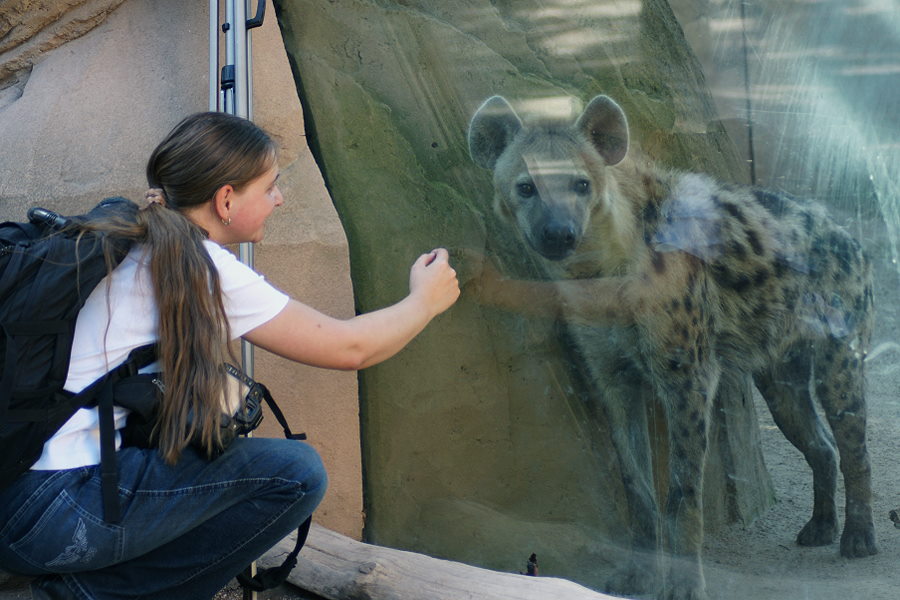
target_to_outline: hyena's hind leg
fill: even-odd
[[[812,357],[808,345],[802,345],[794,348],[785,355],[782,361],[754,374],[754,380],[771,413],[776,424],[785,436],[803,455],[813,474],[814,499],[812,516],[797,536],[797,543],[804,546],[818,546],[830,544],[837,538],[838,525],[836,504],[837,462],[836,453],[831,436],[818,416],[810,392]]]
[[[840,457],[840,468],[844,479],[846,499],[844,528],[841,537],[840,551],[842,556],[850,558],[870,556],[877,553],[872,513],[871,470],[866,441],[866,404],[864,392],[864,356],[858,348],[854,350],[849,339],[828,337],[817,344],[814,362],[816,393],[822,405],[834,435]]]

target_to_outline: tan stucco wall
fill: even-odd
[[[26,208],[38,204],[73,214],[112,194],[139,199],[145,189],[144,164],[153,147],[182,116],[208,108],[208,3],[173,0],[128,0],[123,3],[89,0],[70,13],[53,14],[50,22],[23,36],[22,29],[0,18],[0,38],[9,28],[24,41],[0,47],[0,75],[5,75],[4,66],[14,63],[13,73],[0,82],[0,220],[23,220]],[[272,133],[281,146],[281,188],[287,202],[272,218],[266,240],[255,247],[256,266],[268,279],[291,295],[336,317],[350,317],[354,312],[345,235],[305,142],[301,109],[271,2],[264,27],[254,30],[254,120]],[[358,538],[363,525],[356,374],[306,368],[257,350],[256,377],[269,386],[295,430],[308,432],[310,442],[323,454],[331,480],[330,491],[316,515],[317,523]],[[45,10],[59,3],[21,1],[4,4],[4,17],[15,17],[14,10]],[[283,432],[269,415],[259,434],[279,438]]]

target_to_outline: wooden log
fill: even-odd
[[[314,524],[296,566],[287,580],[294,585],[330,600],[460,600],[464,599],[519,600],[545,600],[549,598],[565,598],[569,600],[600,600],[613,598],[564,579],[548,577],[537,577],[499,572],[410,552],[363,543]],[[294,546],[295,536],[288,536],[257,561],[260,568],[280,564]]]

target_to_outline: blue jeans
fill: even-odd
[[[174,467],[166,464],[155,451],[127,447],[117,452],[122,521],[115,525],[103,521],[99,465],[60,471],[29,471],[0,493],[0,568],[23,575],[62,574],[53,578],[38,578],[36,585],[40,589],[42,580],[56,580],[55,587],[65,591],[47,596],[85,600],[132,599],[202,600],[211,598],[226,583],[310,516],[324,495],[327,479],[320,457],[309,445],[298,441],[262,438],[237,438],[223,455],[210,462],[188,448]]]

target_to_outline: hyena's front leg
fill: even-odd
[[[660,597],[666,600],[704,600],[706,596],[701,557],[704,531],[703,522],[703,477],[708,441],[710,409],[717,385],[719,374],[717,366],[709,363],[688,365],[670,357],[669,362],[670,377],[660,388],[668,415],[669,437],[669,474],[668,493],[665,508],[665,527],[669,565],[663,591]]]
[[[660,580],[659,545],[659,515],[654,474],[652,468],[648,422],[648,404],[654,401],[654,391],[647,385],[646,372],[634,354],[636,340],[632,331],[625,329],[588,326],[567,323],[562,332],[566,346],[572,353],[573,366],[572,374],[591,399],[595,419],[602,427],[602,434],[608,437],[595,439],[598,450],[605,453],[611,441],[619,470],[627,511],[628,539],[625,553],[615,553],[625,558],[604,585],[604,591],[619,595],[652,593],[658,589]],[[599,427],[591,433],[592,439],[600,431]]]
[[[660,580],[659,543],[659,512],[655,489],[650,450],[647,410],[648,391],[639,386],[620,384],[605,388],[602,403],[602,413],[608,425],[621,473],[624,492],[629,514],[630,546],[627,560],[606,582],[605,591],[618,595],[651,593],[659,590]]]

